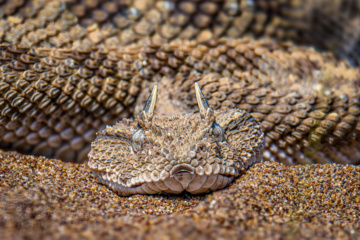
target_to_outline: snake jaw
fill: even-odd
[[[234,176],[230,175],[222,174],[201,175],[187,171],[183,171],[184,169],[177,169],[180,170],[173,175],[174,176],[169,176],[162,180],[160,179],[157,181],[147,181],[143,179],[141,183],[134,183],[137,181],[131,181],[130,185],[126,185],[116,182],[112,179],[111,174],[106,173],[102,173],[99,171],[92,171],[94,175],[98,178],[101,183],[107,186],[122,196],[128,196],[136,194],[155,194],[160,193],[179,194],[185,191],[194,194],[198,194],[205,193],[223,188],[233,181]]]

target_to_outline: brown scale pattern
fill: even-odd
[[[101,1],[73,0],[54,1],[36,0],[25,1],[21,0],[5,0],[0,2],[0,38],[2,43],[13,44],[24,47],[36,46],[47,47],[67,47],[79,49],[86,49],[94,46],[110,48],[130,44],[137,42],[144,44],[151,42],[162,43],[178,38],[183,39],[195,39],[200,42],[225,36],[235,38],[245,35],[260,36],[264,35],[281,39],[292,39],[300,43],[312,44],[324,49],[329,49],[333,51],[339,56],[348,58],[355,64],[359,63],[360,41],[359,14],[360,4],[359,0],[333,1],[321,0],[317,1],[307,0],[277,0],[273,1],[255,0],[228,0],[182,1],[138,0],[132,1],[110,0]]]
[[[145,82],[160,81],[164,76],[173,78],[174,97],[188,105],[193,110],[196,103],[192,86],[195,81],[199,82],[210,105],[216,109],[237,107],[251,112],[262,121],[262,128],[265,133],[268,151],[264,158],[271,160],[279,158],[290,163],[314,161],[322,151],[313,156],[310,150],[324,150],[333,162],[358,162],[357,154],[350,156],[344,148],[339,156],[333,156],[334,146],[341,146],[340,141],[346,142],[349,149],[356,149],[359,127],[359,75],[357,70],[349,66],[346,62],[337,60],[328,54],[321,54],[311,49],[295,46],[290,43],[278,44],[270,40],[255,41],[250,39],[234,40],[221,39],[200,45],[195,41],[176,41],[162,45],[150,45],[137,48],[133,46],[120,48],[116,50],[98,49],[83,51],[33,48],[28,50],[4,46],[1,51],[2,77],[0,92],[1,96],[1,125],[3,146],[60,158],[70,161],[84,159],[88,150],[88,143],[92,141],[96,130],[132,113],[135,102],[141,90],[147,94]],[[296,156],[305,149],[309,150],[308,154]],[[141,106],[141,98],[136,103]],[[319,156],[327,161],[325,156]]]
[[[151,122],[146,122],[140,117],[133,121],[126,119],[98,133],[97,138],[92,144],[88,165],[101,182],[105,184],[122,196],[133,194],[180,193],[184,190],[193,194],[197,194],[224,188],[236,177],[242,174],[254,163],[261,161],[264,144],[263,135],[260,129],[260,124],[249,114],[244,111],[232,109],[232,110],[216,112],[211,114],[211,121],[208,117],[202,120],[198,114],[187,114],[169,117],[154,117]],[[181,168],[193,172],[187,181],[182,181],[187,175],[180,173],[181,177],[175,176]],[[215,134],[213,124],[217,124],[223,129],[222,133]],[[146,140],[136,139],[135,135],[141,130]]]
[[[285,39],[295,39],[300,42],[314,43],[330,49],[355,61],[358,55],[357,19],[358,1],[334,1],[330,4],[326,1],[233,1],[110,1],[9,1],[0,1],[0,40],[1,44],[0,61],[0,105],[1,115],[0,120],[1,146],[29,153],[59,158],[68,161],[84,161],[96,131],[134,113],[134,107],[141,104],[150,82],[157,82],[166,77],[173,80],[173,96],[181,102],[185,102],[190,110],[195,110],[192,85],[195,81],[199,81],[210,103],[215,109],[239,107],[251,112],[262,121],[262,128],[266,135],[266,159],[277,159],[288,163],[332,161],[344,163],[358,161],[359,101],[359,78],[357,70],[327,54],[321,54],[311,49],[268,40],[223,40],[222,36],[234,38],[248,34],[257,36],[264,35]],[[313,28],[329,36],[322,42],[312,37]],[[336,25],[336,34],[324,26],[330,17]],[[348,34],[345,40],[339,37],[343,32]],[[322,16],[322,21],[317,20],[315,16]],[[310,91],[313,86],[317,91]]]
[[[336,96],[332,94],[322,97],[314,96],[314,94],[302,95],[297,92],[274,92],[263,86],[258,87],[254,87],[250,84],[240,88],[238,93],[241,93],[239,104],[236,104],[223,98],[213,100],[214,107],[225,108],[230,106],[245,109],[253,113],[253,115],[261,121],[262,130],[266,133],[265,140],[267,149],[264,154],[264,159],[273,161],[277,160],[289,165],[301,163],[302,164],[315,162],[320,163],[327,163],[334,162],[346,164],[347,163],[359,163],[359,95],[355,93],[352,98],[345,94],[342,96]],[[238,83],[229,78],[225,78],[210,76],[212,83],[219,81],[227,82],[227,85],[234,89]],[[214,85],[212,88],[209,95],[213,97],[219,96],[223,97],[224,93],[219,90],[221,86]],[[230,94],[234,95],[238,91],[234,91]]]
[[[137,80],[128,81],[115,79],[110,76],[115,69],[110,54],[106,58],[106,53],[101,51],[76,52],[68,50],[37,49],[26,51],[7,48],[2,51],[3,56],[2,60],[8,63],[3,65],[1,88],[2,97],[2,131],[4,135],[2,139],[4,144],[9,143],[15,148],[32,151],[36,154],[43,154],[71,161],[75,158],[84,159],[88,151],[86,146],[94,139],[96,130],[122,117],[127,116],[124,110],[134,102],[135,97],[139,91]],[[52,149],[60,149],[55,155]],[[80,152],[78,156],[74,156],[76,151]],[[94,76],[95,71],[100,74]]]

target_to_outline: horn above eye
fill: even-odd
[[[209,109],[210,108],[205,97],[202,92],[198,83],[196,81],[195,84],[195,89],[197,101],[199,107],[199,111],[200,113],[203,118],[206,116],[207,112]]]
[[[158,87],[157,84],[155,84],[150,94],[149,98],[148,98],[144,108],[140,113],[140,118],[147,121],[151,121],[153,117],[155,107],[157,96],[157,91]]]
[[[199,111],[202,118],[204,118],[210,123],[214,122],[215,120],[214,112],[212,108],[210,107],[209,106],[205,97],[202,92],[198,83],[196,81],[195,83],[195,89],[197,101],[199,107]]]

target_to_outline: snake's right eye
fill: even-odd
[[[225,141],[224,131],[222,127],[218,124],[215,122],[214,122],[212,130],[213,135],[218,142],[222,142]]]
[[[145,135],[143,129],[141,129],[137,130],[133,135],[132,140],[132,145],[135,151],[140,151],[142,147],[142,143],[143,144],[145,139]]]

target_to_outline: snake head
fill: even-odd
[[[261,161],[264,144],[264,135],[260,128],[260,124],[248,113],[242,110],[234,109],[223,111],[214,111],[209,106],[197,83],[195,83],[196,93],[199,109],[199,113],[166,117],[154,116],[154,111],[157,93],[157,86],[155,85],[143,110],[135,119],[124,119],[113,126],[109,126],[98,134],[96,139],[92,144],[88,165],[101,182],[123,196],[134,194],[141,194],[170,193],[176,194],[186,191],[194,194],[203,193],[223,188],[255,162]]]

